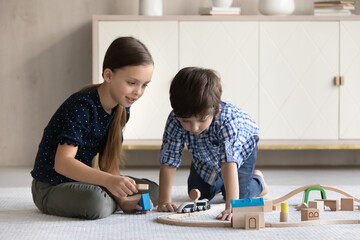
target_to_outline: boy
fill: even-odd
[[[193,67],[181,69],[174,78],[170,87],[170,99],[173,110],[168,117],[163,137],[160,158],[160,183],[158,211],[176,211],[177,206],[171,202],[171,188],[176,169],[181,164],[181,158],[185,144],[193,157],[188,182],[188,193],[196,189],[201,192],[200,199],[206,198],[210,200],[221,191],[226,202],[225,209],[216,218],[223,220],[231,220],[231,199],[262,196],[266,194],[269,190],[260,171],[254,170],[257,153],[257,146],[259,130],[255,122],[244,112],[230,103],[222,102],[221,97],[222,90],[220,78],[212,70]]]

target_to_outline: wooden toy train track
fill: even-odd
[[[336,192],[341,194],[347,197],[351,197],[355,199],[353,200],[360,203],[360,199],[353,196],[339,189],[333,187],[321,185],[319,184],[311,184],[313,185],[308,185],[301,187],[298,188],[285,195],[284,196],[277,199],[273,200],[272,201],[273,204],[277,204],[282,202],[301,192],[302,192],[309,188],[314,187],[320,187],[326,190],[328,190]]]
[[[181,226],[196,227],[231,227],[231,222],[222,221],[204,222],[182,220],[192,216],[199,214],[199,211],[194,213],[187,213],[179,214],[179,213],[163,215],[158,217],[157,220],[160,223],[171,225]],[[360,219],[347,219],[345,220],[319,220],[296,222],[265,222],[265,227],[291,227],[314,226],[319,225],[342,224],[360,224]],[[355,201],[360,203],[360,199],[353,196],[339,189],[332,187],[322,185],[318,184],[311,184],[313,185],[308,185],[298,188],[283,196],[272,201],[273,204],[277,204],[282,202],[301,192],[313,187],[321,187],[321,188],[339,193],[347,197],[352,197]]]
[[[164,224],[180,226],[195,227],[219,227],[224,228],[231,227],[231,222],[220,221],[216,222],[202,222],[192,221],[180,220],[192,216],[199,213],[187,213],[179,214],[175,213],[175,214],[162,215],[157,218],[157,222]],[[319,225],[342,224],[360,224],[360,219],[346,219],[344,220],[315,220],[311,221],[293,222],[265,222],[265,227],[273,227],[277,228],[288,227],[292,227],[315,226]]]

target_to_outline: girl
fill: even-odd
[[[126,213],[131,213],[142,208],[138,205],[141,195],[132,195],[139,192],[136,187],[136,183],[142,183],[149,184],[149,194],[154,200],[154,204],[157,205],[158,184],[146,179],[137,179],[120,175],[118,164],[121,157],[122,131],[130,115],[129,107],[142,96],[147,85],[150,81],[153,73],[153,59],[145,45],[133,37],[122,37],[113,41],[106,52],[103,64],[103,83],[85,88],[69,97],[57,110],[46,127],[42,138],[31,174],[34,179],[32,183],[32,192],[34,203],[42,213],[68,217],[78,217],[88,219],[96,219],[106,217],[115,212],[118,206]],[[92,159],[99,152],[99,170],[92,167]]]

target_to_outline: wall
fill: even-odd
[[[138,11],[138,1],[130,0],[25,0],[0,0],[0,104],[1,108],[0,123],[0,166],[31,166],[33,162],[44,128],[57,107],[72,93],[76,91],[86,84],[91,83],[91,45],[91,22],[93,14],[120,14],[135,15]],[[211,0],[163,0],[164,15],[186,15],[197,14],[198,8],[211,6]],[[258,14],[256,0],[234,0],[233,6],[240,6],[244,15]],[[296,0],[296,10],[294,14],[312,14],[312,0]],[[142,152],[133,151],[129,157],[129,163],[142,156]],[[355,162],[360,162],[354,152],[350,157]],[[157,157],[157,151],[152,156]],[[282,159],[288,159],[285,155]]]

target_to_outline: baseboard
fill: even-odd
[[[288,167],[303,166],[305,167],[312,166],[360,166],[360,150],[258,150],[258,156],[256,165],[259,167]],[[159,167],[159,150],[125,150],[125,167]],[[192,159],[191,154],[185,150],[182,159],[181,167],[189,167]]]

